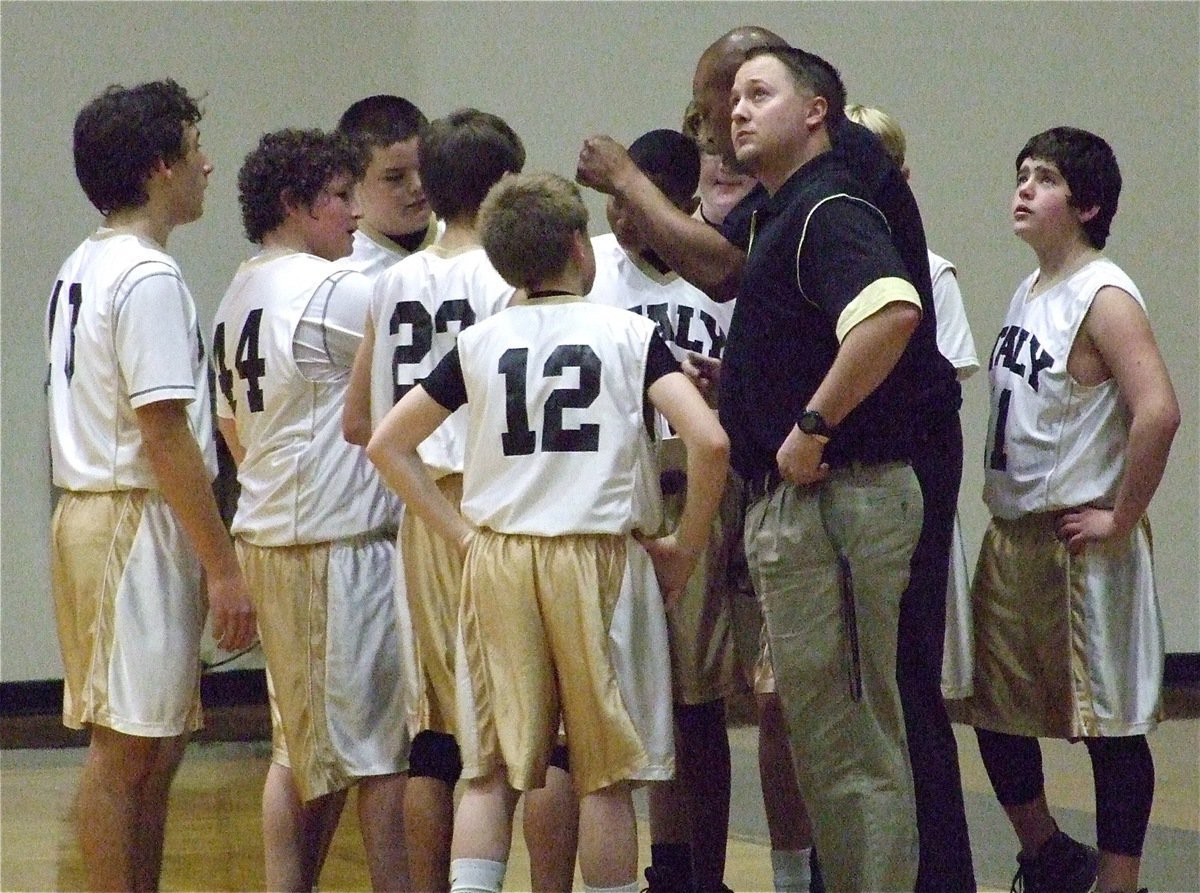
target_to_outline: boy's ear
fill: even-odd
[[[1100,205],[1096,204],[1086,209],[1077,210],[1078,219],[1081,224],[1089,222],[1092,219],[1099,213]]]

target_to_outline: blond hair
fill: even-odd
[[[906,139],[903,131],[898,122],[894,117],[879,109],[853,103],[846,106],[845,113],[847,118],[865,127],[880,137],[886,152],[898,167],[904,168],[906,151]]]

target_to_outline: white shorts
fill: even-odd
[[[406,771],[408,740],[401,683],[401,646],[393,587],[394,546],[389,537],[361,537],[350,540],[292,547],[257,547],[238,541],[237,548],[256,604],[271,694],[274,761],[291,768],[302,798],[306,800],[346,788],[358,778]]]
[[[672,674],[665,607],[649,555],[633,538],[627,541],[625,570],[608,632],[610,656],[620,692],[631,721],[638,732],[648,756],[648,764],[632,776],[637,781],[665,781],[674,777],[675,766],[673,737]]]
[[[199,561],[173,513],[156,491],[133,490],[95,493],[67,492],[60,497],[52,522],[52,570],[58,632],[64,668],[63,723],[72,729],[95,723],[124,734],[148,737],[173,737],[203,726],[199,697],[200,641],[206,612]]]

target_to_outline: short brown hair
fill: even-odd
[[[480,208],[478,226],[480,240],[492,264],[505,280],[515,287],[526,288],[534,287],[562,271],[566,265],[575,233],[587,234],[588,213],[577,185],[558,175],[547,172],[506,176],[493,187]]]

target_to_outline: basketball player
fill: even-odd
[[[350,369],[368,307],[370,279],[333,263],[349,253],[359,211],[352,191],[362,171],[362,154],[342,135],[288,129],[264,135],[239,172],[239,196],[246,236],[263,249],[239,268],[215,316],[214,351],[219,380],[218,423],[237,465],[241,493],[232,528],[241,561],[257,602],[272,705],[273,752],[262,799],[267,888],[277,890],[314,889],[348,787],[358,785],[357,806],[372,886],[378,890],[407,889],[402,810],[408,740],[403,721],[398,623],[393,597],[394,507],[363,450],[341,438],[341,413]]]
[[[556,175],[511,176],[496,185],[481,210],[480,232],[488,257],[510,284],[528,291],[528,301],[473,326],[422,384],[405,395],[374,433],[368,452],[408,505],[466,555],[460,622],[463,644],[460,715],[472,728],[461,728],[467,786],[455,820],[452,890],[500,890],[510,843],[512,814],[518,792],[541,785],[561,714],[565,721],[573,781],[581,796],[580,861],[586,889],[636,890],[637,843],[628,779],[648,758],[619,696],[608,651],[607,618],[620,587],[626,538],[635,508],[638,449],[647,395],[688,445],[691,486],[677,533],[648,543],[667,598],[678,597],[704,545],[724,482],[727,441],[708,406],[681,373],[651,321],[581,300],[594,280],[594,258],[586,232],[587,213],[576,187]],[[462,514],[442,495],[420,462],[416,446],[464,402],[469,412]]]
[[[199,698],[200,641],[205,615],[204,576],[215,639],[223,648],[240,649],[253,643],[255,617],[234,551],[218,513],[210,484],[216,471],[205,352],[192,297],[165,245],[172,230],[200,218],[211,163],[200,145],[198,105],[179,84],[167,79],[127,88],[113,85],[79,112],[74,129],[74,160],[79,183],[105,221],[62,265],[51,295],[47,315],[48,399],[53,481],[63,492],[55,509],[52,532],[53,589],[64,672],[63,724],[71,728],[91,727],[90,742],[76,801],[78,836],[91,889],[155,890],[159,884],[168,793],[190,732],[202,726]]]
[[[1012,211],[1013,232],[1034,250],[1039,267],[1018,286],[988,363],[992,402],[983,496],[994,516],[984,538],[972,590],[976,635],[975,688],[969,706],[986,771],[1021,844],[1014,887],[1029,891],[1135,891],[1154,790],[1154,765],[1145,735],[1159,720],[1164,643],[1154,582],[1147,507],[1161,479],[1180,416],[1176,397],[1147,318],[1144,300],[1130,278],[1103,254],[1122,184],[1112,148],[1097,135],[1067,126],[1034,135],[1018,153]],[[1046,804],[1039,736],[1084,740],[1094,769],[1098,851],[1060,832]]]

